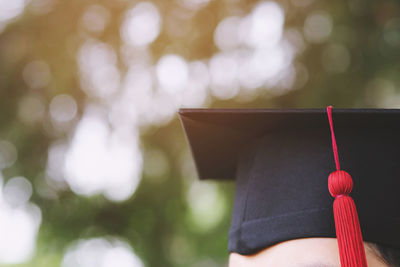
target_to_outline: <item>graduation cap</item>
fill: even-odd
[[[253,254],[269,246],[292,239],[311,237],[337,237],[342,266],[366,266],[363,240],[390,247],[400,248],[400,153],[400,110],[388,109],[334,109],[322,109],[181,109],[179,113],[191,150],[200,179],[236,180],[236,190],[228,246],[229,251],[245,255]],[[358,206],[356,211],[353,198]]]

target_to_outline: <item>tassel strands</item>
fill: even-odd
[[[340,257],[341,267],[367,267],[366,259],[362,236],[359,221],[355,204],[353,199],[349,195],[353,188],[353,181],[350,174],[340,169],[338,153],[333,127],[332,112],[332,107],[328,105],[327,111],[331,132],[333,150],[337,171],[330,173],[328,181],[328,186],[330,194],[335,198],[333,206],[335,225]]]

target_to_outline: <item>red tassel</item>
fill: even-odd
[[[367,267],[365,252],[363,242],[359,221],[355,204],[353,200],[349,195],[353,187],[353,181],[350,175],[346,172],[340,169],[336,142],[333,129],[331,106],[330,105],[327,109],[331,132],[333,149],[337,170],[329,175],[328,185],[330,194],[335,198],[333,206],[336,232],[340,256],[341,266],[344,267]]]
[[[353,182],[351,177],[346,171],[339,170],[330,174],[328,182],[329,190],[332,196],[335,197],[333,207],[335,223],[336,233],[339,249],[341,265],[343,267],[365,267],[367,266],[363,243],[362,236],[355,204],[353,200],[349,195],[353,187]]]

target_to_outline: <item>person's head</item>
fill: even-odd
[[[261,265],[242,265],[247,266],[311,266],[339,266],[339,260],[357,259],[357,266],[365,266],[362,245],[364,239],[366,256],[371,266],[397,266],[400,246],[400,195],[397,191],[400,186],[398,156],[400,145],[400,110],[335,110],[335,126],[342,168],[349,171],[354,181],[354,190],[345,193],[337,191],[328,180],[335,168],[339,170],[337,153],[332,154],[332,143],[330,129],[330,108],[311,110],[193,110],[181,111],[181,118],[193,152],[200,179],[235,179],[236,188],[231,227],[229,233],[228,249],[231,253],[231,263],[267,261]],[[335,205],[339,209],[333,209],[333,203],[343,203],[348,200],[350,192],[357,205],[361,228],[335,231],[340,214],[347,218],[347,226],[359,225],[354,202],[352,207]],[[351,258],[345,256],[354,246],[358,248]],[[351,236],[351,242],[341,242],[343,236]],[[344,176],[346,181],[352,181],[348,176]],[[341,175],[334,175],[339,182]]]
[[[242,255],[235,253],[230,253],[229,267],[259,267],[263,266],[296,267],[340,267],[340,262],[337,241],[335,238],[305,238],[303,239],[298,239],[282,242],[262,250],[256,254],[248,255]],[[371,267],[400,267],[400,250],[366,242],[364,244],[368,266]]]

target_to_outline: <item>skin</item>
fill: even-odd
[[[242,255],[235,253],[230,253],[229,263],[229,267],[266,267],[270,266],[289,267],[340,267],[340,261],[338,249],[337,240],[333,238],[304,238],[283,242],[267,248],[253,255]],[[368,243],[364,243],[368,267],[388,267],[379,257]]]

